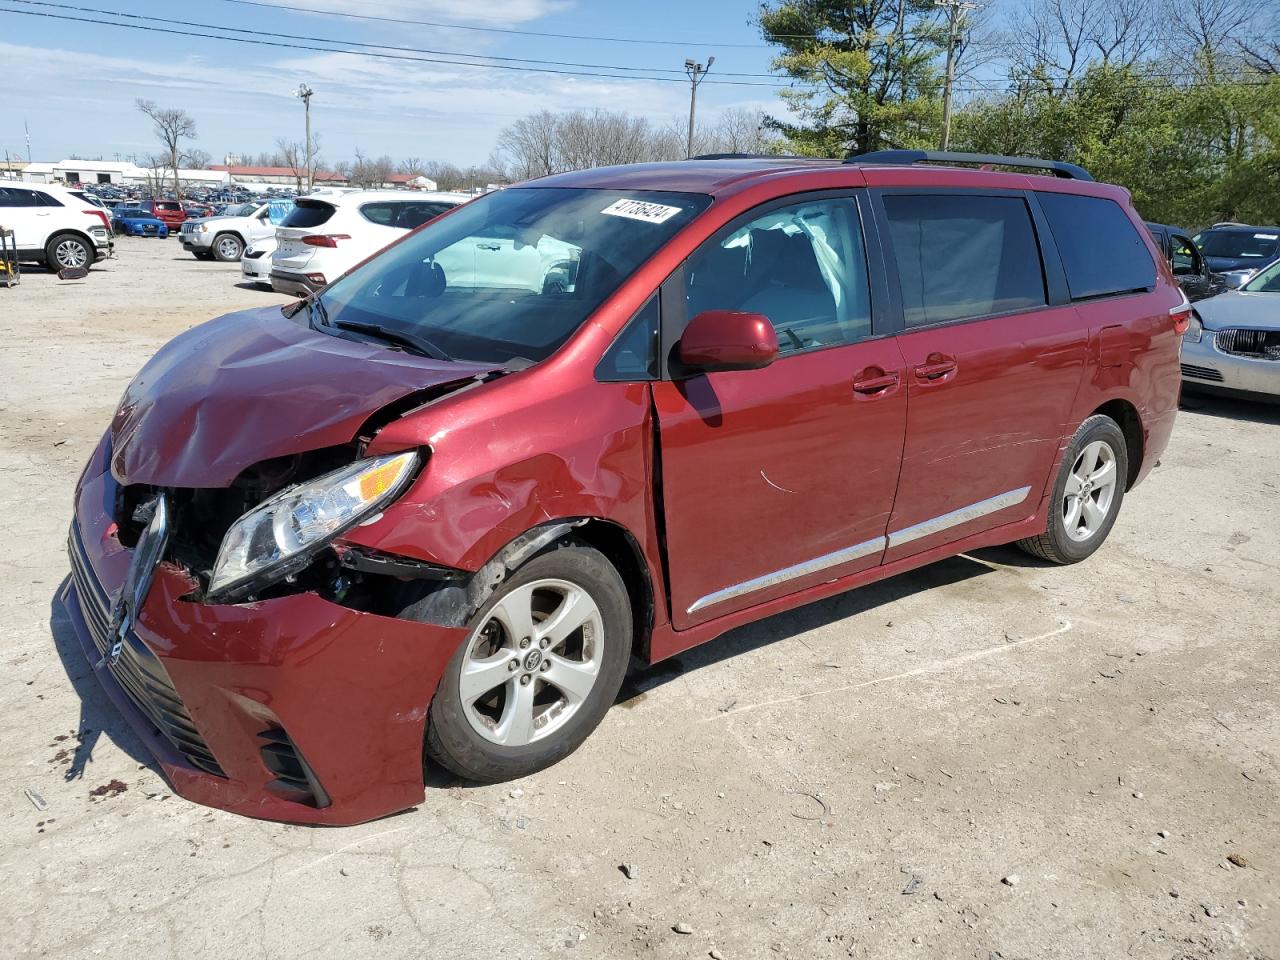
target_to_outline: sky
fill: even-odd
[[[771,54],[754,23],[756,0],[333,0],[207,0],[180,2],[161,0],[0,0],[0,156],[27,157],[24,123],[29,126],[32,160],[56,161],[74,155],[111,160],[157,151],[149,121],[134,108],[137,98],[187,110],[197,121],[197,146],[221,162],[225,153],[273,150],[277,138],[303,140],[303,107],[292,93],[302,82],[313,88],[312,117],[325,160],[350,159],[355,152],[471,164],[485,161],[501,128],[534,111],[597,107],[638,113],[659,124],[688,115],[689,89],[682,63],[715,55],[715,65],[698,92],[699,117],[711,122],[728,107],[780,111],[776,80],[730,74],[767,74]],[[376,58],[148,31],[54,18],[58,16],[319,47],[327,40],[404,59]],[[460,54],[566,62],[593,66],[551,68],[615,76],[583,76],[482,68],[421,60],[457,60]],[[342,14],[436,22],[437,26],[354,18]],[[636,67],[677,82],[631,79]],[[201,27],[129,18],[117,14],[185,21]],[[573,39],[502,31],[584,35],[597,39]]]

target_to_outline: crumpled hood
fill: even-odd
[[[120,483],[193,488],[226,487],[246,468],[262,460],[349,442],[369,416],[384,406],[417,391],[472,382],[476,376],[498,368],[470,363],[440,362],[371,344],[330,336],[284,316],[276,306],[227,315],[189,330],[169,342],[144,366],[127,389],[112,423],[112,473]]]
[[[1228,291],[1200,302],[1194,305],[1206,329],[1217,330],[1230,327],[1246,327],[1275,330],[1280,329],[1280,294],[1239,291]]]

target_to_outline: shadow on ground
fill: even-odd
[[[49,624],[55,647],[68,677],[79,699],[80,711],[76,732],[76,744],[71,763],[63,775],[67,781],[84,779],[93,761],[93,752],[103,733],[131,758],[162,776],[162,772],[148,751],[110,701],[95,676],[78,637],[68,609],[62,598],[70,578],[66,577],[57,588],[51,601]]]

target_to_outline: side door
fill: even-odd
[[[1020,191],[929,190],[912,188],[874,191],[885,251],[900,300],[903,331],[898,340],[904,357],[908,415],[900,481],[888,530],[887,562],[910,556],[1001,524],[1026,518],[1038,508],[1088,359],[1089,331],[1071,305],[1053,241],[1034,196]]]
[[[868,263],[864,226],[873,229],[863,191],[778,200],[739,217],[705,242],[662,287],[663,347],[670,353],[689,319],[706,310],[727,310],[764,314],[774,326],[782,350],[768,368],[683,375],[670,363],[653,390],[659,437],[660,480],[674,627],[682,629],[879,564],[898,475],[906,413],[902,358],[891,331],[881,328],[883,274],[878,257]]]
[[[13,187],[0,186],[0,227],[13,231],[13,244],[21,250],[35,246],[35,241],[31,239],[33,233],[35,208],[30,199],[31,191]]]
[[[1170,265],[1175,278],[1189,300],[1197,301],[1208,296],[1213,292],[1209,270],[1202,256],[1189,237],[1171,232],[1169,236],[1170,250]]]

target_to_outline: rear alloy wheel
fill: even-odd
[[[68,268],[89,268],[94,261],[95,255],[93,247],[83,238],[70,234],[60,234],[51,239],[46,247],[46,263],[49,269],[56,271]]]
[[[570,542],[534,557],[499,586],[496,593],[472,620],[470,634],[451,660],[432,703],[428,723],[427,752],[437,762],[471,781],[498,781],[524,776],[557,762],[578,747],[603,718],[620,687],[631,652],[631,610],[626,590],[616,570],[602,554],[587,545]]]
[[[221,234],[214,238],[212,249],[214,257],[221,262],[238,262],[241,258],[245,246],[238,236],[231,234]]]
[[[1018,542],[1019,546],[1033,555],[1060,564],[1074,563],[1086,558],[1102,545],[1114,524],[1123,500],[1128,473],[1128,452],[1124,435],[1114,420],[1102,415],[1094,415],[1081,425],[1064,456],[1054,489],[1045,533]]]

